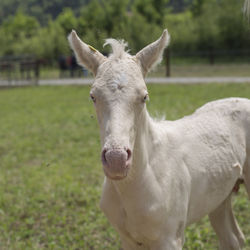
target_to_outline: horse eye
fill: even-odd
[[[143,99],[143,102],[146,102],[149,98],[148,94],[146,94]]]
[[[95,104],[96,100],[95,97],[91,94],[90,93],[90,97]]]

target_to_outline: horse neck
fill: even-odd
[[[153,149],[153,145],[154,139],[156,135],[155,127],[155,123],[148,113],[146,109],[145,109],[142,114],[141,119],[140,119],[137,131],[136,136],[133,153],[133,164],[132,168],[133,168],[138,171],[143,171],[146,165],[148,164],[149,156]]]

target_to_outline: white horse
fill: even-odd
[[[133,56],[125,52],[125,44],[109,38],[106,43],[112,46],[113,53],[107,58],[95,49],[81,41],[74,30],[70,35],[69,40],[70,44],[75,53],[79,63],[92,71],[95,77],[90,94],[95,106],[100,129],[102,148],[102,161],[105,178],[100,206],[110,222],[120,234],[123,248],[127,250],[147,249],[154,250],[167,250],[182,249],[184,242],[184,228],[208,214],[212,225],[218,236],[221,249],[241,249],[244,243],[244,236],[240,229],[232,212],[231,203],[232,190],[240,180],[244,180],[247,191],[250,198],[250,99],[232,98],[211,102],[198,109],[194,114],[176,121],[156,121],[151,118],[146,109],[146,102],[148,94],[144,78],[151,67],[160,61],[165,47],[169,44],[169,35],[165,29],[162,36],[156,41],[149,45]]]

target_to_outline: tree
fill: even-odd
[[[166,8],[169,1],[170,0],[136,0],[134,3],[134,7],[136,12],[145,17],[146,21],[150,23],[154,23],[161,26],[163,23],[164,16],[166,13]]]
[[[136,53],[137,52],[148,44],[152,42],[160,36],[162,32],[162,28],[158,26],[153,23],[147,22],[146,17],[140,14],[135,12],[135,10],[134,10],[131,15],[129,19],[125,37],[124,37],[129,43],[130,48],[132,48],[132,53]]]
[[[63,11],[63,9],[67,7],[72,9],[77,16],[81,7],[89,3],[91,0],[76,0],[72,1],[64,0],[53,0],[55,1],[47,0],[24,0],[26,1],[18,0],[0,0],[0,24],[10,16],[15,14],[17,9],[21,9],[26,15],[34,16],[38,20],[41,25],[47,25],[51,17],[54,21],[59,14]]]
[[[198,35],[197,48],[199,50],[212,50],[216,48],[218,48],[218,43],[219,31],[218,20],[220,11],[220,7],[217,3],[217,0],[212,0],[208,1],[205,1],[202,5],[201,11],[201,15],[194,16],[193,21],[196,27],[196,31]]]
[[[202,7],[205,0],[193,0],[192,4],[191,5],[191,11],[194,16],[200,16],[202,13]]]
[[[37,32],[39,30],[40,26],[37,20],[33,17],[23,14],[23,12],[19,11],[18,11],[16,15],[6,20],[2,25],[0,29],[0,34],[5,34],[0,36],[0,45],[2,49],[1,53],[2,55],[9,54],[13,54],[18,53],[20,45],[23,40],[32,38]]]
[[[104,1],[92,0],[88,5],[83,7],[79,19],[79,35],[82,37],[84,41],[91,44],[100,50],[102,50],[102,44],[104,43],[104,39],[108,37],[118,37],[123,35],[128,30],[126,29],[128,20],[128,11],[127,13],[128,0],[123,0],[119,1],[115,0],[108,0]]]
[[[35,33],[40,26],[38,22],[35,17],[30,16],[26,15],[21,11],[18,11],[16,15],[11,17],[5,21],[4,22],[2,25],[2,28],[5,29],[6,32],[8,32],[12,33],[15,38],[18,39],[22,36],[30,37],[31,36]]]
[[[26,40],[23,43],[23,51],[29,52],[30,54],[34,54],[39,58],[48,59],[46,60],[52,63],[58,59],[60,55],[70,54],[69,53],[70,51],[66,35],[64,30],[58,23],[51,20],[48,25],[48,26],[40,29],[36,36],[32,37],[32,39]]]
[[[182,13],[174,13],[176,14],[171,13],[167,14],[164,19],[165,26],[167,27],[171,37],[171,40],[170,45],[173,50],[179,52],[184,52],[191,51],[195,50],[195,49],[197,45],[199,35],[197,31],[197,23],[195,23],[191,12],[190,11],[186,11]]]
[[[74,14],[72,10],[73,9],[68,8],[64,8],[66,9],[63,9],[62,14],[61,12],[57,18],[56,17],[56,22],[62,27],[66,35],[69,34],[72,29],[77,29],[78,23],[77,19]]]
[[[220,44],[223,49],[228,49],[228,50],[245,48],[249,49],[250,40],[250,36],[249,23],[245,22],[242,16],[242,7],[243,2],[235,0],[221,0],[220,5],[220,11],[218,20],[219,34],[219,39]]]

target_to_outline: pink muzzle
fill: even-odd
[[[116,148],[114,149],[103,149],[102,154],[102,160],[103,168],[105,175],[109,178],[113,180],[120,180],[126,177],[128,172],[129,167],[131,164],[131,159],[132,153],[130,149],[126,149]]]

